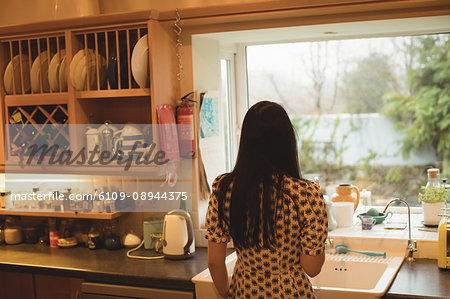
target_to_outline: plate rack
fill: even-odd
[[[4,79],[3,84],[6,94],[15,95],[53,93],[61,93],[68,90],[61,85],[57,88],[51,89],[49,85],[48,72],[48,66],[55,54],[61,53],[60,50],[65,50],[65,40],[64,33],[51,33],[45,36],[37,36],[5,40],[2,41],[3,52],[5,53],[7,64],[6,69],[2,70]]]
[[[127,90],[144,88],[148,88],[148,79],[144,86],[139,86],[135,79],[137,73],[133,73],[133,69],[131,61],[133,54],[138,55],[134,52],[136,44],[141,38],[147,34],[147,29],[145,24],[140,24],[121,27],[117,27],[113,29],[99,28],[81,32],[74,32],[73,51],[73,58],[70,69],[72,82],[76,90],[96,91],[103,90]],[[83,67],[90,70],[86,74],[86,81],[90,84],[78,84],[80,72],[75,71]],[[148,75],[148,53],[143,54],[141,50],[139,54],[147,55],[147,60],[143,59],[142,63],[146,68],[146,72]],[[77,60],[84,56],[90,59],[82,59],[80,63],[84,62],[85,66],[79,66]]]

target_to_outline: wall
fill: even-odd
[[[100,0],[101,5],[102,13],[110,13],[136,10],[155,9],[161,11],[166,11],[175,10],[176,8],[181,9],[200,7],[204,8],[205,7],[219,5],[235,4],[239,4],[261,2],[271,2],[271,0],[171,0],[169,1],[153,0]]]
[[[193,70],[193,88],[199,92],[208,91],[220,91],[220,48],[219,41],[215,40],[192,36],[192,64],[196,66]],[[224,157],[224,142],[223,131],[220,127],[219,136],[200,139],[200,148],[203,160],[205,164],[209,184],[211,184],[214,177],[224,172],[225,168],[222,157]],[[200,215],[205,215],[207,206],[207,201],[199,201],[198,206],[198,213],[200,221],[200,227],[204,225],[204,218]],[[219,101],[223,100],[219,98]]]

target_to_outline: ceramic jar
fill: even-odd
[[[341,184],[336,187],[336,191],[337,192],[332,195],[331,200],[334,202],[350,202],[354,203],[354,209],[355,211],[358,206],[360,197],[360,193],[359,188],[355,186],[350,184]]]

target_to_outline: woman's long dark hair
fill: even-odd
[[[278,196],[281,185],[281,176],[285,174],[295,178],[301,177],[298,161],[298,156],[295,131],[286,112],[281,105],[267,101],[262,101],[252,106],[248,111],[243,121],[239,149],[236,163],[232,172],[224,176],[220,182],[219,189],[219,222],[225,221],[224,214],[224,200],[230,184],[233,183],[230,204],[230,219],[229,223],[230,231],[234,244],[237,248],[247,248],[251,247],[262,248],[271,248],[275,245],[276,199],[273,195]]]

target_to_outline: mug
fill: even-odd
[[[361,217],[360,217],[363,231],[364,230],[371,230],[374,224],[375,225],[376,223],[376,219],[371,216],[363,216]]]
[[[331,205],[332,213],[337,223],[337,227],[340,228],[345,227],[349,227],[353,225],[353,221],[354,203],[352,202],[334,202],[332,206]]]
[[[163,225],[163,220],[155,219],[145,219],[143,224],[144,240],[144,248],[147,249],[154,249],[156,240],[153,237],[154,234],[160,234],[162,233]]]
[[[160,233],[155,233],[150,235],[154,243],[154,246],[155,252],[159,253],[162,252],[163,245],[162,240],[162,234]]]
[[[97,233],[92,233],[88,234],[88,248],[93,250],[101,248],[101,239],[99,234]]]

